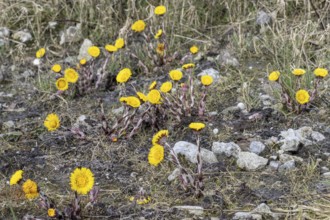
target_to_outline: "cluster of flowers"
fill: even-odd
[[[328,75],[328,70],[324,68],[317,68],[313,71],[315,78],[313,82],[310,81],[308,77],[303,80],[303,76],[307,75],[306,70],[298,68],[293,70],[291,75],[282,74],[278,71],[274,71],[269,74],[268,79],[271,81],[279,83],[281,87],[282,91],[281,90],[282,101],[286,106],[290,110],[295,112],[300,113],[302,109],[306,108],[309,103],[314,100],[317,96],[317,92],[320,85],[321,80]],[[305,88],[312,83],[314,84],[309,90]],[[294,78],[291,77],[294,76]]]
[[[184,190],[192,189],[195,191],[195,195],[198,197],[202,195],[203,187],[202,161],[201,156],[200,136],[199,133],[205,127],[204,123],[197,122],[189,123],[189,128],[196,132],[197,138],[196,143],[198,148],[197,161],[197,170],[194,174],[184,167],[182,165],[177,155],[173,149],[167,141],[168,136],[169,134],[168,130],[160,130],[153,136],[152,141],[152,146],[150,149],[148,156],[148,160],[150,164],[156,167],[164,160],[165,154],[165,148],[171,156],[170,161],[179,169],[180,173],[178,177],[182,186]]]
[[[30,179],[23,182],[23,170],[17,170],[11,177],[9,182],[11,187],[22,183],[22,191],[24,192],[27,199],[35,199],[40,196],[40,206],[47,210],[48,217],[57,217],[60,219],[67,217],[78,217],[73,213],[80,213],[80,209],[78,194],[85,195],[90,192],[90,204],[95,202],[98,190],[93,188],[94,184],[94,176],[91,170],[87,168],[81,167],[82,168],[77,168],[71,173],[70,178],[70,182],[71,188],[75,193],[75,200],[70,208],[66,208],[64,212],[60,211],[48,198],[45,194],[41,192],[36,182]]]

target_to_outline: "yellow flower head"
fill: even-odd
[[[126,98],[126,104],[134,108],[138,108],[141,104],[140,100],[139,99],[139,98],[132,96],[130,96]]]
[[[79,61],[79,62],[81,65],[85,65],[87,62],[88,61],[84,58]]]
[[[56,210],[53,208],[49,208],[47,212],[49,217],[55,217],[56,215]]]
[[[58,114],[50,113],[52,114],[48,114],[44,122],[44,126],[49,130],[47,131],[54,131],[58,129],[60,125],[60,120],[58,116],[56,115]]]
[[[184,69],[188,69],[196,67],[195,66],[195,64],[191,63],[187,63],[189,64],[185,64],[181,67]]]
[[[90,169],[83,167],[81,168],[77,168],[71,173],[70,177],[70,181],[71,189],[79,194],[83,194],[84,195],[86,194],[93,188],[94,184],[94,177],[92,172]]]
[[[167,92],[171,91],[172,87],[172,82],[168,81],[166,83],[165,81],[162,85],[161,84],[160,91],[164,93],[169,93]]]
[[[119,101],[123,103],[126,103],[127,101],[127,97],[120,97]]]
[[[292,72],[293,74],[297,76],[301,76],[301,75],[305,74],[306,71],[303,69],[301,69],[297,68],[299,69],[294,69]]]
[[[132,197],[129,198],[129,200],[133,202],[134,201],[139,205],[141,205],[149,203],[151,200],[152,199],[148,196],[146,197],[142,197],[136,198],[132,196]]]
[[[278,80],[280,76],[280,72],[278,71],[274,71],[270,73],[268,77],[269,80],[272,81],[277,81]]]
[[[169,73],[170,78],[174,81],[179,81],[182,77],[183,75],[181,71],[177,70],[171,70]]]
[[[190,47],[190,51],[193,55],[194,54],[198,53],[199,49],[196,45],[192,45],[194,46]]]
[[[87,52],[88,52],[89,55],[95,58],[97,58],[100,54],[100,49],[96,46],[93,46],[89,47]]]
[[[202,76],[201,77],[201,82],[204,86],[208,86],[212,84],[213,82],[213,77],[209,75],[204,75]]]
[[[23,170],[19,170],[17,171],[11,176],[10,181],[10,185],[14,185],[18,183],[22,178],[23,174]]]
[[[67,68],[64,72],[64,77],[67,81],[71,83],[75,83],[78,79],[79,78],[79,74],[72,68]]]
[[[151,90],[147,95],[147,98],[150,103],[155,104],[161,104],[161,95],[159,91],[155,89]]]
[[[189,128],[193,129],[191,130],[199,131],[205,127],[205,124],[204,123],[194,122],[189,124]]]
[[[142,32],[145,28],[146,25],[144,21],[143,20],[139,20],[135,22],[134,22],[132,26],[131,27],[132,30],[136,32]]]
[[[61,71],[61,65],[57,64],[54,64],[51,69],[52,71],[57,73]]]
[[[125,68],[121,70],[120,71],[117,75],[116,80],[119,83],[124,83],[128,81],[132,74],[131,70],[129,68]]]
[[[165,14],[166,12],[166,7],[163,5],[159,5],[161,6],[157,6],[154,11],[155,14],[160,16]]]
[[[36,58],[42,58],[45,54],[46,51],[45,48],[40,48],[36,53]]]
[[[136,92],[136,94],[141,101],[146,102],[148,100],[146,95],[141,92]]]
[[[163,32],[162,29],[159,29],[155,35],[154,37],[155,39],[159,39],[162,35]]]
[[[149,90],[151,90],[155,89],[155,88],[157,85],[157,81],[153,81],[149,86]]]
[[[164,56],[165,46],[165,44],[163,43],[158,43],[157,46],[156,50],[157,54],[161,55],[159,56]]]
[[[57,78],[56,85],[57,89],[61,91],[64,91],[68,89],[68,81],[64,78],[59,78],[58,80]]]
[[[39,193],[38,192],[38,188],[37,183],[29,179],[23,183],[22,188],[23,192],[24,192],[27,199],[33,199],[37,197],[38,197]]]
[[[296,93],[295,97],[298,103],[300,104],[304,104],[308,103],[310,98],[309,93],[305,90],[298,90]]]
[[[314,75],[318,77],[322,77],[322,78],[328,75],[328,70],[324,68],[316,68],[314,71]]]
[[[105,48],[108,52],[112,53],[117,51],[118,49],[116,46],[108,44],[108,45],[105,46]]]
[[[148,156],[148,160],[150,164],[154,166],[158,166],[159,163],[163,161],[164,157],[164,147],[160,145],[155,145],[153,146],[152,146],[149,152]]]
[[[168,130],[162,130],[158,131],[153,137],[152,140],[152,144],[155,145],[164,145],[169,134]]]
[[[124,47],[125,46],[125,42],[123,38],[118,38],[115,42],[115,47],[118,49],[120,49]]]

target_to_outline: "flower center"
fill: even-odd
[[[88,179],[84,176],[79,176],[78,178],[77,176],[76,183],[79,188],[81,187],[85,187],[87,185],[88,181]]]
[[[66,86],[66,83],[63,81],[59,81],[58,84],[59,87],[62,88]]]

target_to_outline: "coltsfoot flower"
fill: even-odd
[[[47,131],[54,131],[58,129],[60,125],[60,120],[57,114],[51,113],[52,114],[48,114],[44,122],[44,126],[49,130]]]
[[[79,74],[72,68],[69,68],[65,69],[64,73],[64,77],[67,81],[68,82],[73,83],[77,82],[78,78],[79,78]]]
[[[148,156],[148,160],[150,164],[154,166],[158,166],[160,162],[162,162],[164,158],[164,147],[160,145],[155,145],[153,146],[152,146],[149,152]]]
[[[298,90],[296,93],[295,97],[297,102],[300,104],[305,104],[309,102],[310,97],[308,91],[304,90]]]
[[[165,44],[163,43],[158,43],[157,46],[156,51],[158,55],[163,56],[164,56],[165,46]]]
[[[92,172],[90,169],[83,167],[81,168],[77,168],[71,173],[70,177],[70,181],[71,189],[79,194],[83,194],[84,195],[86,194],[93,188],[94,184],[94,177]]]
[[[163,5],[159,5],[161,6],[157,6],[154,11],[155,14],[160,16],[165,14],[166,12],[166,7]]]
[[[162,29],[159,29],[155,35],[154,37],[155,39],[159,39],[162,35],[163,32]]]
[[[168,81],[166,82],[165,82],[161,85],[160,90],[161,92],[166,93],[170,92],[172,88],[172,82]]]
[[[301,76],[301,75],[305,74],[306,71],[303,69],[297,68],[299,69],[294,69],[292,72],[293,74],[297,76]]]
[[[195,64],[193,63],[187,63],[189,64],[184,64],[182,67],[182,69],[188,69],[196,67],[195,66]]]
[[[87,62],[88,61],[84,58],[79,61],[80,65],[85,65]]]
[[[59,73],[61,70],[62,69],[60,64],[54,64],[51,69],[53,72]]]
[[[146,102],[148,100],[146,95],[141,92],[136,92],[136,94],[141,101]]]
[[[23,172],[25,171],[21,170],[18,170],[11,176],[10,181],[10,185],[15,185],[21,180],[23,176]]]
[[[204,75],[202,76],[201,77],[201,82],[204,86],[208,86],[212,84],[213,82],[213,77],[209,75]]]
[[[27,199],[33,199],[37,197],[38,197],[39,194],[38,189],[37,183],[33,181],[30,179],[29,179],[23,183],[22,188],[23,192],[24,192]]]
[[[68,89],[68,81],[64,78],[63,77],[58,79],[57,78],[56,84],[56,88],[61,91],[64,91]]]
[[[49,208],[47,211],[48,216],[51,217],[55,217],[56,215],[56,209],[52,208]]]
[[[40,48],[36,53],[36,58],[41,58],[45,55],[46,51],[45,48]]]
[[[126,104],[134,108],[136,108],[140,107],[141,103],[139,98],[132,96],[130,96],[126,98]]]
[[[162,130],[158,131],[153,137],[152,140],[152,144],[155,145],[164,145],[169,134],[168,130]]]
[[[191,128],[193,130],[198,131],[202,130],[205,126],[205,124],[203,123],[198,122],[194,122],[189,124],[189,128]]]
[[[280,76],[280,72],[278,71],[274,71],[270,73],[268,77],[269,80],[272,81],[277,81],[278,80]]]
[[[130,196],[129,200],[132,202],[134,201],[139,205],[141,205],[149,203],[151,200],[152,199],[148,196],[146,197],[142,197],[136,198],[132,196],[131,198]]]
[[[123,38],[118,38],[115,42],[115,47],[118,49],[120,49],[124,47],[125,46],[125,42]]]
[[[124,83],[128,81],[132,74],[131,70],[129,68],[125,68],[121,70],[120,71],[117,75],[116,80],[119,83]]]
[[[112,53],[117,51],[118,49],[116,46],[108,44],[108,45],[105,46],[105,48],[108,52]]]
[[[155,88],[157,85],[157,81],[154,81],[150,84],[148,89],[150,90],[155,89]]]
[[[139,20],[135,22],[134,22],[132,26],[131,27],[132,30],[136,32],[141,32],[145,29],[146,25],[144,21],[143,20]]]
[[[89,55],[95,58],[97,58],[100,54],[100,49],[96,46],[93,46],[89,47],[87,52],[88,52]]]
[[[179,70],[171,70],[169,73],[170,78],[174,81],[178,81],[181,80],[181,79],[183,75],[181,71]]]
[[[328,75],[328,70],[324,68],[316,68],[314,71],[314,75],[318,77],[322,77],[323,78]]]
[[[198,53],[199,49],[196,45],[192,45],[194,46],[190,47],[190,51],[193,55],[194,54]]]
[[[161,95],[159,91],[155,89],[151,90],[147,95],[148,101],[153,104],[161,104]]]

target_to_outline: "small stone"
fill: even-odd
[[[313,131],[311,135],[312,140],[317,141],[315,142],[323,141],[325,138],[325,136],[319,132]]]
[[[88,53],[88,48],[92,46],[93,46],[92,40],[91,42],[89,39],[84,39],[84,40],[80,48],[78,57],[77,58],[78,60],[85,59],[88,61],[92,58]]]
[[[237,67],[239,64],[238,60],[234,57],[232,56],[228,50],[223,50],[221,51],[220,52],[220,53],[215,59],[223,65],[234,66],[232,67]]]
[[[269,139],[265,140],[265,144],[268,146],[272,146],[276,144],[278,142],[278,138],[276,137],[272,137],[274,136],[270,137]]]
[[[60,34],[60,45],[63,45],[65,43],[69,43],[76,42],[80,40],[82,35],[81,30],[81,24],[79,23],[77,23],[76,26],[71,26],[64,31],[63,30]]]
[[[277,156],[275,155],[273,155],[268,158],[271,160],[277,160]]]
[[[220,77],[219,71],[212,68],[208,68],[210,69],[206,69],[201,72],[198,74],[196,75],[199,77],[203,76],[204,75],[208,75],[212,76],[214,80],[218,80]]]
[[[216,135],[218,134],[219,130],[220,129],[216,128],[214,129],[213,130],[213,134]]]
[[[49,23],[48,21],[48,27],[51,29],[55,29],[56,25],[57,27],[58,22],[54,21],[50,21]]]
[[[256,24],[259,25],[265,25],[270,24],[272,17],[262,10],[260,11],[258,11],[256,20]]]
[[[213,112],[209,112],[209,116],[217,116],[218,114],[218,112],[216,111],[211,111]]]
[[[254,171],[262,168],[266,166],[268,162],[268,159],[261,157],[254,153],[248,152],[240,152],[238,156],[238,158],[236,162],[238,167],[242,169],[245,169],[249,171]]]
[[[174,171],[168,176],[168,180],[171,181],[175,180],[180,174],[180,170],[181,169],[178,168],[174,169]]]
[[[322,167],[321,168],[321,172],[322,174],[325,173],[329,172],[329,168],[328,168],[324,166]]]
[[[235,213],[235,214],[232,219],[235,220],[262,220],[262,216],[259,214],[252,214],[248,212],[239,212]]]
[[[23,43],[25,43],[31,40],[32,40],[32,35],[26,30],[22,30],[24,31],[19,31],[15,32],[12,36],[13,39],[18,40]]]
[[[237,104],[237,107],[241,110],[245,110],[246,109],[246,105],[243,103],[241,102]]]
[[[249,152],[252,152],[258,155],[265,149],[265,145],[261,142],[257,141],[252,141],[250,144],[249,150],[251,151]]]
[[[280,162],[284,163],[292,160],[298,162],[303,162],[303,158],[300,157],[287,154],[282,154],[278,156],[280,157],[279,158]]]
[[[10,120],[11,121],[4,122],[3,125],[8,128],[11,128],[15,126],[14,122]]]
[[[280,162],[276,161],[270,161],[269,166],[272,170],[278,170],[279,166],[280,166]]]
[[[283,172],[294,169],[295,167],[295,161],[293,160],[289,161],[288,161],[281,165],[278,169],[279,172]]]
[[[173,150],[176,154],[180,154],[184,155],[186,159],[193,163],[197,163],[197,159],[198,149],[197,145],[184,141],[179,141],[174,145]],[[218,161],[214,153],[213,152],[203,148],[201,148],[201,153],[202,161],[206,163],[212,164],[213,163],[217,163]]]
[[[228,157],[233,156],[237,158],[239,153],[241,152],[241,150],[239,146],[233,142],[226,143],[224,142],[213,142],[212,147],[212,151],[216,154],[224,154]]]
[[[327,173],[323,173],[322,176],[325,178],[330,179],[330,172],[325,172]]]
[[[33,65],[38,66],[40,65],[40,59],[37,58],[33,60]]]
[[[172,207],[180,210],[187,211],[191,214],[196,215],[202,215],[204,214],[204,210],[203,207],[199,206],[191,206],[186,205],[182,206],[176,206]]]
[[[124,110],[124,106],[122,106],[116,109],[113,109],[112,112],[114,115],[121,115],[122,114]]]

